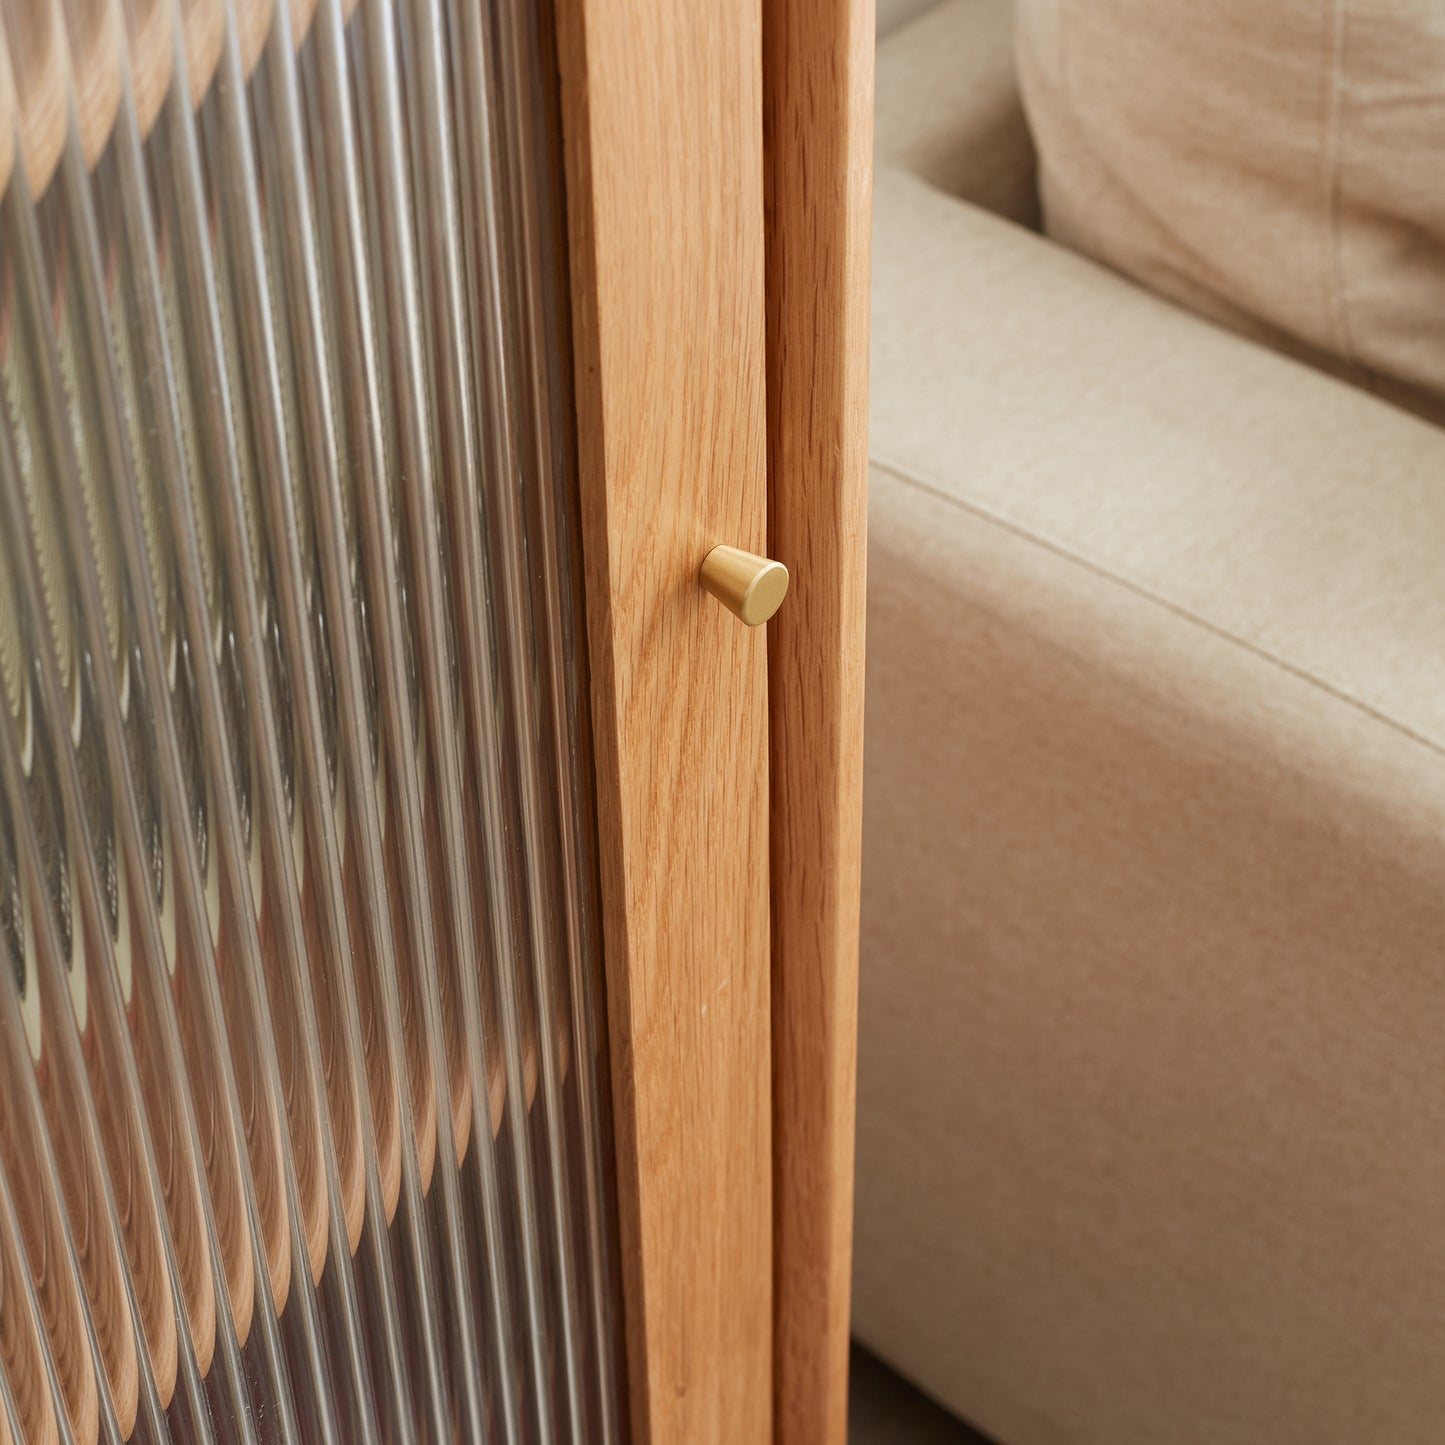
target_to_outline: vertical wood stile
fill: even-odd
[[[873,0],[767,0],[763,40],[767,223],[767,338],[770,555],[787,565],[792,594],[769,625],[771,782],[773,1103],[776,1439],[779,1445],[842,1445],[845,1440],[853,1181],[863,728],[868,342],[874,9]]]
[[[766,532],[760,6],[756,0],[680,6],[665,0],[559,0],[557,7],[573,305],[575,374],[620,1231],[633,1439],[658,1445],[751,1445],[771,1439],[772,1309],[767,808],[766,643],[700,591],[700,560],[719,541],[761,550]]]

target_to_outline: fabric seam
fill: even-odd
[[[869,465],[886,473],[895,480],[995,526],[1157,606],[1181,620],[1245,652],[1264,663],[1315,688],[1388,729],[1444,758],[1445,747],[1354,695],[1299,666],[1289,662],[1140,583],[1059,543],[985,508],[957,497],[937,482],[870,452]]]

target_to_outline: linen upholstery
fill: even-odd
[[[898,29],[922,11],[930,7],[934,0],[876,0],[876,32],[879,39]]]
[[[1445,5],[1429,0],[1019,0],[1019,66],[1027,109],[1040,151],[1045,225],[1052,236],[1220,321],[1339,370],[1354,380],[1439,417],[1445,412]]]
[[[1014,56],[1014,0],[943,0],[889,35],[879,46],[876,80],[875,166],[906,169],[954,196],[1035,228],[1040,221],[1034,150],[1021,102]]]
[[[865,1344],[1004,1445],[1314,1445],[1346,1441],[1437,1442],[1445,1413],[1445,1056],[1439,1043],[1445,1012],[1445,434],[1365,394],[1186,314],[1082,259],[894,171],[875,177],[869,614],[854,1324]]]

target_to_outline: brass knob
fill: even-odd
[[[756,626],[767,621],[776,613],[786,594],[790,575],[783,564],[729,545],[717,545],[706,555],[698,575],[702,586],[748,626]]]

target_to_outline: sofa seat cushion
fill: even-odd
[[[1005,1445],[1300,1445],[1361,1439],[1433,1443],[1445,1414],[1445,1074],[1439,1042],[1445,990],[1445,436],[1412,416],[1156,300],[1088,262],[900,175],[879,174],[875,188],[869,623],[854,1326],[864,1343]]]

